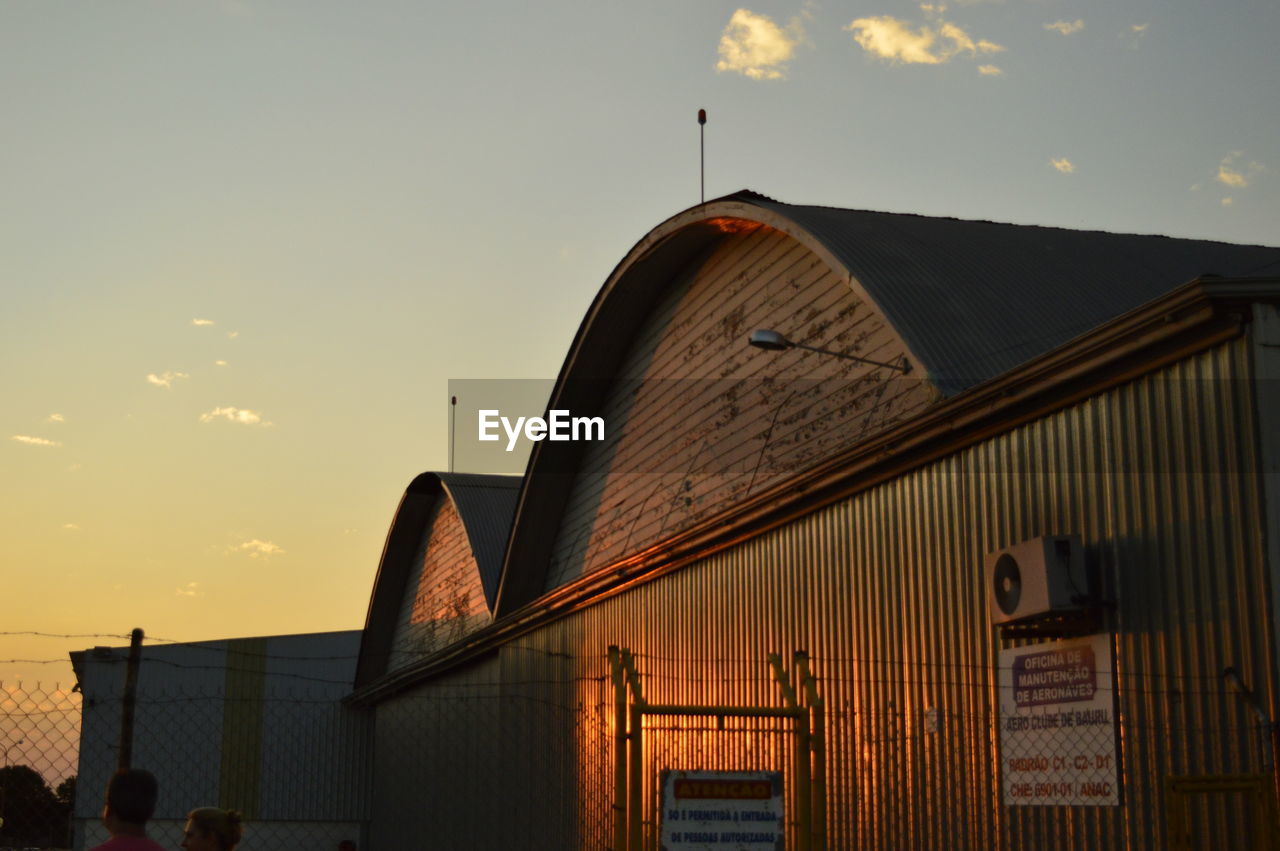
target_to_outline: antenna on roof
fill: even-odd
[[[698,122],[700,126],[700,204],[705,204],[705,126],[707,119],[706,109],[698,109]]]
[[[450,435],[449,456],[448,471],[452,474],[454,463],[454,448],[456,425],[456,415],[457,395],[452,395],[450,403]]]

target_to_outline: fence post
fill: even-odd
[[[608,656],[615,693],[614,766],[613,851],[626,851],[627,839],[627,727],[628,720],[627,705],[627,688],[619,648],[611,645],[608,649]]]
[[[131,767],[138,670],[140,663],[141,651],[144,632],[141,628],[135,628],[131,634],[131,641],[125,676],[117,769],[126,769]]]
[[[630,708],[630,768],[629,811],[629,832],[628,851],[643,851],[643,710],[641,705],[633,703]]]
[[[824,702],[817,692],[815,681],[809,669],[809,659],[806,651],[795,651],[794,658],[800,687],[807,697],[812,716],[812,727],[811,742],[813,754],[812,769],[813,776],[812,787],[812,851],[826,851],[826,774]]]

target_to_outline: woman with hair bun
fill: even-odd
[[[242,837],[242,821],[239,812],[211,807],[193,809],[188,815],[181,847],[187,851],[234,851]]]

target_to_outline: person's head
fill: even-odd
[[[242,823],[240,813],[233,811],[210,807],[194,809],[189,813],[184,830],[184,837],[180,847],[189,851],[232,851],[240,841],[242,836]]]
[[[110,833],[139,833],[154,813],[158,794],[158,785],[155,776],[144,769],[119,769],[112,777],[107,786],[102,818]]]

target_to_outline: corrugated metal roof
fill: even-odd
[[[453,501],[465,528],[479,569],[486,600],[492,610],[497,591],[505,548],[515,511],[522,477],[514,476],[450,473],[437,473],[439,478]]]
[[[1124,234],[787,204],[748,191],[720,199],[751,203],[783,215],[813,235],[847,267],[927,369],[929,376],[944,394],[952,395],[1007,371],[1196,278],[1211,275],[1227,277],[1268,274],[1280,269],[1280,248],[1145,235]]]

